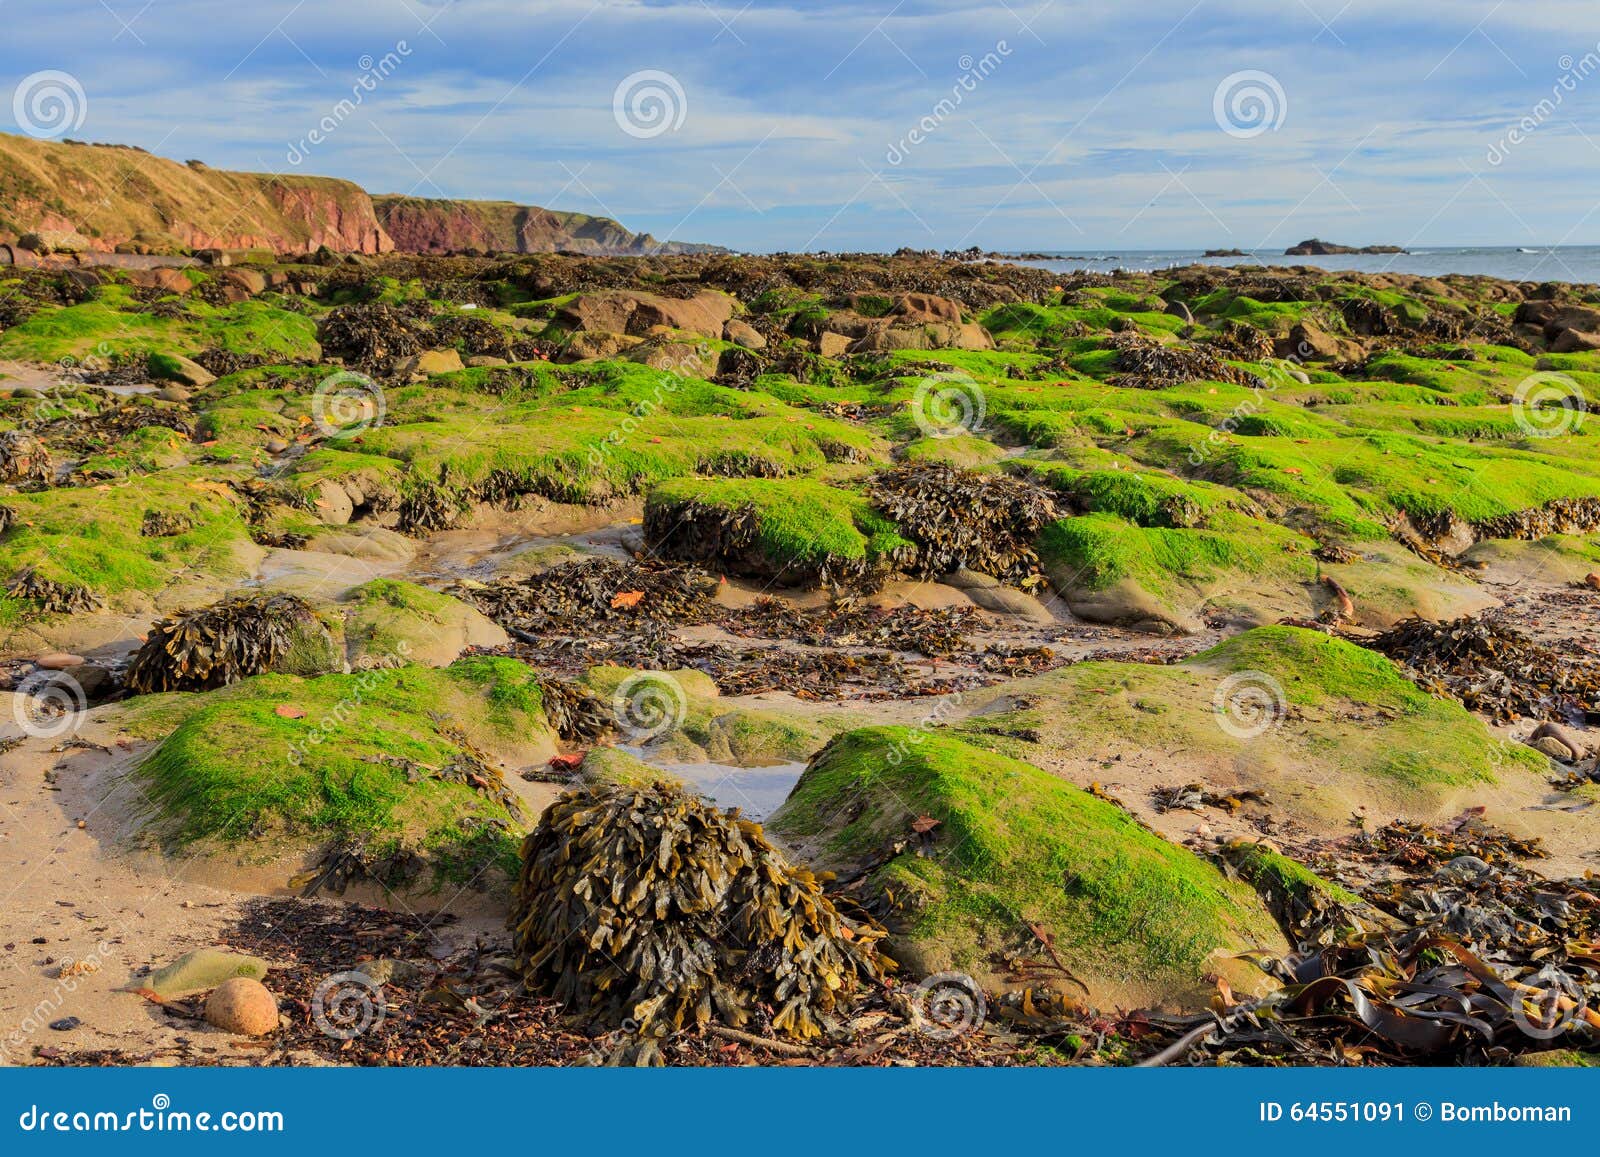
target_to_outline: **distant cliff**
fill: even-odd
[[[198,161],[179,163],[133,147],[48,141],[0,133],[0,242],[35,235],[55,247],[166,253],[205,248],[306,252],[318,249],[371,254],[396,250],[421,253],[461,250],[536,252],[566,249],[595,255],[709,251],[716,247],[655,242],[648,234],[634,234],[612,219],[504,203],[372,196],[352,182],[326,177],[245,173],[214,169]]]
[[[657,241],[648,234],[634,234],[613,219],[498,201],[452,200],[379,195],[372,197],[376,215],[400,251],[421,253],[468,250],[529,253],[562,250],[592,254],[690,253],[718,251],[716,246]]]

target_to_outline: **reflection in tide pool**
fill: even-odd
[[[719,807],[740,807],[747,819],[764,820],[782,804],[806,767],[803,762],[756,767],[743,767],[709,762],[680,764],[660,762],[639,749],[627,748],[634,755],[680,780]]]

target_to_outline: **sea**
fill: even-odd
[[[1600,285],[1600,246],[1436,247],[1415,248],[1401,254],[1286,256],[1281,248],[1247,251],[1245,256],[1205,258],[1202,249],[1172,250],[1038,251],[1044,260],[1021,262],[1063,273],[1082,271],[1110,272],[1120,270],[1147,272],[1191,264],[1226,266],[1312,266],[1332,272],[1343,271],[1366,273],[1396,272],[1425,276],[1452,274],[1485,275],[1516,281],[1554,281]]]

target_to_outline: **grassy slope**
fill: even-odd
[[[226,248],[269,247],[289,251],[313,248],[318,232],[307,219],[286,207],[297,200],[315,201],[325,219],[349,221],[356,232],[375,232],[378,226],[366,193],[351,182],[321,177],[240,173],[187,165],[132,149],[58,143],[0,133],[0,235],[16,235],[36,229],[50,217],[74,225],[83,235],[110,245],[135,238],[169,250],[194,245],[219,245]]]

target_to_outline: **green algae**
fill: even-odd
[[[1225,878],[1212,864],[1142,828],[1121,810],[1034,766],[936,732],[881,725],[841,734],[818,755],[768,826],[782,839],[816,850],[824,866],[842,869],[867,861],[911,834],[911,821],[922,815],[938,821],[926,856],[907,850],[871,872],[868,886],[896,902],[901,937],[921,959],[983,973],[991,954],[1033,941],[1028,925],[1038,925],[1054,936],[1056,948],[1091,986],[1153,983],[1169,990],[1193,990],[1218,951],[1275,944],[1280,937],[1250,888]]]
[[[259,676],[202,696],[156,696],[157,702],[132,709],[174,727],[136,770],[157,813],[149,830],[169,847],[273,847],[277,844],[353,840],[377,847],[406,845],[424,849],[451,872],[481,859],[487,829],[493,860],[504,869],[515,865],[516,819],[504,807],[468,786],[412,770],[444,767],[462,751],[462,738],[489,750],[535,757],[552,745],[535,677],[528,668],[510,659],[474,659],[440,670],[404,665],[304,679],[284,675]]]

